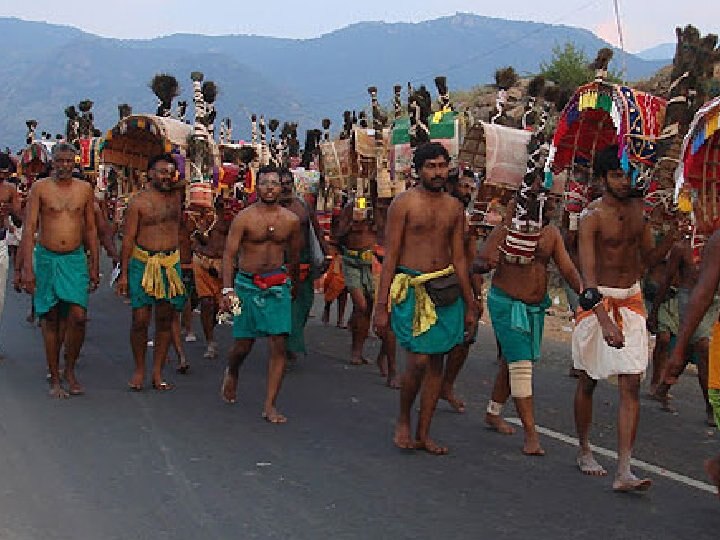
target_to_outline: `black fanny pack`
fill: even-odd
[[[453,304],[461,297],[461,292],[458,275],[454,273],[447,276],[437,278],[430,280],[425,283],[425,288],[434,305],[438,307],[445,307]]]

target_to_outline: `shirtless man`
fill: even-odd
[[[676,343],[669,359],[663,385],[658,388],[658,395],[665,397],[670,386],[675,384],[686,363],[688,347],[698,327],[704,319],[720,286],[720,231],[715,231],[704,247],[703,258],[697,281],[688,300],[688,306],[680,325]],[[720,426],[720,323],[715,319],[713,327],[709,358],[709,372],[708,387],[709,399],[713,409],[716,423]],[[720,454],[714,458],[705,462],[705,468],[714,485],[720,489]]]
[[[292,302],[292,329],[286,343],[288,358],[291,362],[296,360],[297,354],[306,354],[306,348],[304,332],[314,300],[313,280],[318,276],[312,276],[312,256],[310,245],[311,226],[324,254],[329,253],[314,210],[302,199],[295,194],[293,174],[289,169],[279,169],[281,186],[280,204],[285,208],[291,211],[299,218],[302,237],[299,259],[300,266],[299,279],[297,286],[297,295]]]
[[[580,447],[577,459],[578,466],[585,475],[606,476],[606,470],[593,458],[588,437],[592,416],[593,393],[598,380],[617,377],[620,397],[618,416],[618,466],[612,489],[622,492],[647,490],[651,484],[650,479],[638,479],[631,471],[630,462],[639,416],[639,384],[648,364],[648,339],[644,307],[639,282],[647,266],[652,266],[664,257],[675,238],[670,234],[656,247],[651,231],[643,216],[643,199],[632,197],[631,180],[621,167],[617,146],[612,146],[597,154],[594,166],[594,174],[605,181],[605,194],[591,206],[581,221],[579,231],[579,251],[584,290],[580,296],[580,307],[573,335],[572,349],[575,368],[581,370],[575,396],[575,417]]]
[[[677,279],[678,283],[677,299],[678,317],[678,330],[680,321],[686,320],[689,307],[689,301],[692,289],[698,280],[700,268],[700,258],[694,256],[692,244],[692,229],[689,222],[685,222],[680,226],[684,237],[676,243],[671,250],[666,267],[665,276],[658,289],[652,312],[648,320],[648,326],[652,329],[658,318],[657,312],[664,299],[667,291],[672,283]],[[710,335],[714,324],[718,319],[720,312],[720,304],[714,294],[714,300],[689,341],[690,353],[686,357],[686,364],[694,358],[697,362],[698,380],[705,403],[706,411],[706,422],[711,427],[715,425],[713,411],[708,399],[708,360]],[[661,401],[664,410],[672,412],[667,399],[667,387],[661,384],[655,390],[655,397]]]
[[[443,373],[443,356],[474,334],[477,321],[477,313],[464,252],[463,237],[465,218],[462,206],[457,199],[443,192],[447,180],[450,158],[446,149],[439,143],[428,143],[417,147],[413,160],[420,179],[420,185],[401,194],[394,199],[388,211],[385,239],[386,251],[381,274],[375,314],[375,331],[383,337],[392,318],[392,327],[399,343],[407,352],[407,366],[401,382],[400,411],[393,442],[400,448],[407,449],[418,448],[436,455],[446,454],[448,449],[434,442],[429,436],[429,429],[441,389]],[[410,418],[412,405],[422,385],[420,413],[414,441],[411,435]]]
[[[202,325],[207,347],[204,357],[212,360],[217,357],[217,344],[214,337],[214,331],[221,298],[222,282],[222,258],[230,225],[225,219],[223,198],[218,198],[215,203],[211,222],[204,231],[197,231],[193,235],[193,265],[194,283],[200,303]]]
[[[476,256],[479,236],[476,228],[470,227],[469,220],[468,207],[472,199],[472,191],[475,186],[473,175],[469,170],[469,176],[453,177],[453,181],[448,181],[448,190],[451,195],[459,200],[465,209],[464,250],[468,268],[471,268]],[[457,413],[465,413],[465,403],[454,395],[454,384],[468,356],[472,341],[464,342],[452,349],[448,355],[445,367],[440,398],[448,402]],[[483,309],[482,291],[483,283],[483,276],[473,272],[470,276],[478,317],[482,317]]]
[[[22,286],[33,298],[35,313],[41,317],[42,330],[49,373],[50,395],[56,398],[65,398],[69,395],[81,395],[85,391],[75,376],[75,365],[84,340],[88,299],[88,290],[96,290],[99,280],[99,265],[93,189],[88,183],[72,178],[72,171],[75,164],[76,148],[66,143],[58,143],[52,149],[52,177],[36,181],[30,191],[21,246],[23,266],[21,280]],[[59,366],[59,358],[64,336],[65,362],[63,377],[68,385],[68,392],[62,387]],[[35,237],[39,226],[38,244]]]
[[[487,301],[499,350],[499,369],[486,413],[486,424],[504,435],[515,432],[500,414],[508,398],[512,395],[525,432],[524,445],[522,451],[525,455],[540,456],[545,455],[535,427],[532,392],[532,366],[540,357],[545,311],[551,304],[547,291],[548,281],[548,264],[553,260],[564,278],[577,293],[581,290],[580,276],[567,251],[561,234],[558,228],[545,218],[532,261],[525,264],[509,262],[498,249],[505,241],[508,231],[506,225],[498,225],[489,236],[483,247],[479,257],[487,269],[495,268]],[[530,207],[538,207],[532,203],[540,191],[537,184],[530,195],[531,202]],[[543,216],[550,215],[546,208]]]
[[[2,319],[3,312],[7,279],[9,270],[9,261],[8,242],[9,230],[11,226],[10,219],[11,215],[15,226],[20,226],[22,222],[21,216],[22,212],[20,196],[15,186],[8,181],[12,173],[13,165],[10,157],[6,154],[0,152],[0,323]]]
[[[363,348],[369,332],[375,293],[375,288],[372,274],[373,250],[376,243],[376,234],[366,209],[357,208],[354,201],[350,201],[343,209],[340,216],[337,229],[337,234],[343,255],[342,267],[346,286],[352,300],[353,307],[349,325],[352,334],[351,357],[350,364],[356,366],[370,363],[363,356]]]
[[[130,297],[132,310],[131,342],[135,365],[135,369],[128,386],[131,391],[142,391],[145,378],[145,361],[149,323],[155,309],[155,335],[153,355],[152,387],[160,392],[170,390],[174,387],[163,380],[162,373],[170,344],[173,310],[181,313],[187,300],[181,277],[180,257],[178,248],[181,207],[181,189],[173,156],[169,154],[161,154],[150,158],[148,165],[148,186],[130,199],[125,218],[121,260],[121,273],[117,282],[118,294]]]
[[[281,189],[279,170],[268,166],[259,168],[257,176],[257,190],[259,201],[238,214],[232,223],[223,257],[223,311],[231,311],[233,304],[239,304],[240,313],[234,312],[233,334],[235,342],[230,354],[221,389],[221,399],[231,404],[236,402],[239,370],[257,338],[268,337],[270,350],[266,399],[261,416],[270,423],[286,423],[286,417],[277,411],[276,402],[284,374],[286,361],[286,339],[291,331],[291,299],[297,286],[299,252],[302,241],[300,221],[296,214],[279,204]],[[232,276],[236,262],[239,267],[238,275]],[[289,275],[284,266],[287,254]]]

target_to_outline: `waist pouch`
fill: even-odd
[[[445,307],[453,304],[458,300],[461,295],[461,291],[457,274],[454,273],[447,276],[437,278],[430,280],[425,283],[425,288],[434,305],[438,307]]]

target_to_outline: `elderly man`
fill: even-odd
[[[94,208],[95,200],[92,187],[86,182],[73,178],[72,174],[75,163],[76,150],[71,144],[59,143],[52,148],[52,177],[34,182],[30,192],[21,248],[23,265],[21,280],[23,288],[33,296],[35,313],[41,317],[43,336],[49,373],[50,396],[60,398],[83,394],[84,389],[75,376],[75,365],[84,340],[89,289],[95,290],[99,282],[98,265],[98,246]],[[59,368],[59,355],[64,340],[65,344],[65,362],[63,378],[68,383],[68,392],[62,386]]]

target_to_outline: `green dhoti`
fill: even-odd
[[[547,294],[540,304],[527,304],[510,296],[496,286],[492,286],[487,298],[487,304],[496,338],[502,355],[507,362],[526,361],[539,361],[544,325],[545,310],[552,304]]]
[[[235,291],[241,302],[241,313],[233,318],[233,338],[238,339],[252,339],[262,337],[290,334],[292,328],[291,311],[291,283],[289,277],[284,284],[273,286],[263,289],[254,283],[253,275],[243,272],[238,272],[235,279]]]
[[[343,273],[346,287],[350,290],[357,289],[361,289],[366,297],[373,299],[375,295],[375,284],[372,273],[372,268],[373,254],[372,250],[351,250],[345,249],[343,257]]]
[[[73,251],[65,253],[52,252],[37,243],[34,250],[33,265],[36,281],[33,303],[35,311],[38,316],[43,316],[59,303],[62,308],[62,315],[66,315],[70,304],[76,304],[87,310],[88,301],[89,275],[87,257],[82,245]]]
[[[297,288],[297,297],[291,301],[291,323],[292,328],[287,340],[287,351],[294,353],[306,353],[306,349],[304,332],[314,301],[314,293],[313,282],[309,274],[304,281],[300,281]]]
[[[416,308],[417,294],[414,286],[407,286],[404,300],[399,302],[392,301],[391,322],[392,328],[397,337],[397,341],[403,348],[412,353],[434,355],[446,353],[464,341],[464,321],[465,305],[463,299],[459,298],[452,304],[444,307],[434,306],[436,320],[427,329],[418,334],[414,327],[414,323],[416,316]],[[421,276],[420,272],[402,267],[398,267],[399,272],[414,277]],[[394,281],[398,279],[399,273]]]

